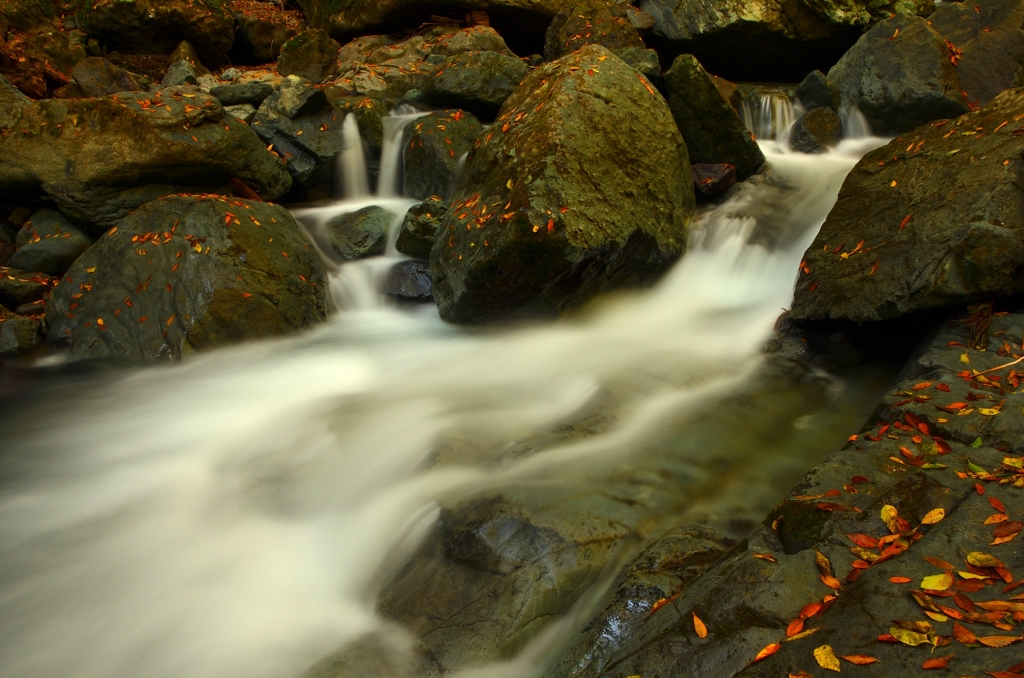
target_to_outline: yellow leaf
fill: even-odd
[[[815,649],[813,654],[817,662],[822,668],[840,673],[840,667],[839,662],[830,645],[824,645]]]
[[[969,552],[965,560],[970,564],[977,567],[1004,567],[1002,562],[991,555],[980,552]]]
[[[929,576],[923,578],[921,584],[922,589],[941,591],[948,589],[952,585],[954,580],[952,575],[947,573]]]
[[[994,416],[1000,414],[1000,410],[992,408],[979,408],[978,410],[980,414],[987,416]]]
[[[970,363],[970,359],[967,352],[964,352],[960,357],[960,362],[965,363]]]
[[[958,575],[963,579],[988,579],[991,578],[985,575],[981,575],[963,571],[958,571]]]
[[[922,519],[922,524],[929,525],[937,524],[939,522],[945,517],[945,510],[941,508],[937,508],[927,513]]]
[[[513,183],[512,179],[509,179],[506,185],[508,189],[512,189],[513,185]]]
[[[808,629],[794,635],[786,639],[785,642],[790,642],[798,640],[809,636],[813,634],[822,627],[816,627],[814,628]]]
[[[893,506],[887,504],[882,507],[881,512],[881,519],[887,526],[891,532],[896,532],[896,522],[898,515],[898,510]]]
[[[919,645],[925,644],[930,642],[927,635],[898,627],[890,627],[890,634],[902,643],[909,646],[915,647]]]
[[[925,614],[932,619],[939,622],[944,622],[948,621],[948,617],[942,614],[930,611],[924,610]]]

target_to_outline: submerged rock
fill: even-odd
[[[985,108],[939,125],[929,123],[864,156],[847,178],[836,203],[806,255],[806,268],[797,285],[792,317],[800,319],[841,318],[860,322],[890,318],[927,308],[967,303],[973,300],[1023,291],[1024,241],[1021,236],[1024,195],[1020,180],[1024,165],[1024,133],[1020,122],[1012,119],[1024,110],[1024,89],[1006,91]]]
[[[335,73],[338,66],[338,56],[341,46],[330,37],[325,31],[313,29],[297,34],[281,47],[280,54],[277,61],[277,70],[282,76],[297,75],[312,82],[319,83]]]
[[[575,51],[588,44],[600,44],[614,52],[624,48],[645,47],[636,29],[630,21],[624,5],[608,3],[603,0],[571,0],[565,4],[555,16],[546,32],[544,52],[547,60],[554,60]]]
[[[552,316],[581,304],[605,290],[649,284],[660,276],[684,250],[694,205],[693,188],[686,147],[660,94],[638,73],[601,46],[592,45],[532,72],[504,106],[496,123],[470,155],[431,254],[435,296],[443,319],[453,322],[476,323],[514,317]]]
[[[327,232],[332,251],[344,262],[372,256],[378,256],[385,253],[390,227],[396,216],[380,207],[370,206],[354,212],[335,216],[327,222]]]
[[[692,172],[695,187],[699,194],[708,197],[715,197],[723,194],[737,182],[737,174],[735,166],[727,163],[709,164],[692,164]]]
[[[225,113],[217,100],[207,94],[170,88],[153,93],[133,92],[96,99],[38,101],[24,109],[17,128],[21,132],[0,137],[0,195],[26,195],[45,191],[68,216],[100,233],[139,206],[161,196],[184,191],[205,192],[227,186],[232,178],[240,178],[267,200],[284,194],[292,182],[281,160],[270,153],[249,127]]]
[[[764,156],[734,108],[724,99],[714,81],[692,55],[679,56],[663,77],[669,93],[668,102],[671,112],[686,143],[691,161],[698,163],[726,163],[735,165],[739,179],[743,180],[758,172],[764,163]]]
[[[427,303],[432,301],[432,285],[429,262],[420,260],[407,260],[396,264],[389,270],[382,292],[400,303]]]
[[[201,56],[214,62],[220,62],[230,49],[234,38],[233,18],[226,12],[225,4],[217,0],[134,0],[130,2],[78,2],[74,17],[79,28],[90,36],[101,40],[112,47],[128,52],[169,54],[183,39],[192,43]]]
[[[837,113],[829,107],[822,106],[809,111],[800,117],[794,125],[790,138],[790,145],[794,151],[813,154],[822,153],[838,144],[842,137],[842,121]]]
[[[845,105],[855,105],[864,113],[874,133],[880,135],[898,134],[912,130],[928,121],[953,117],[968,111],[968,106],[961,93],[961,86],[956,67],[951,63],[949,50],[942,38],[924,19],[904,14],[897,15],[879,23],[859,39],[857,43],[828,73],[829,80],[838,88]]]
[[[326,271],[317,255],[284,207],[237,199],[190,197],[170,197],[148,203],[120,222],[77,260],[51,294],[46,304],[49,343],[69,345],[75,358],[114,358],[148,362],[180,358],[193,352],[250,339],[275,336],[308,327],[325,319],[330,310]]]
[[[432,196],[423,202],[410,208],[405,217],[396,245],[396,250],[401,253],[415,258],[428,259],[437,233],[447,214],[447,203],[438,196]]]
[[[410,123],[404,132],[404,182],[405,192],[408,196],[422,200],[435,195],[446,199],[451,196],[459,176],[459,169],[465,155],[473,149],[475,142],[483,130],[483,126],[474,115],[458,110],[445,110],[432,112]]]
[[[466,52],[447,58],[440,66],[426,86],[423,97],[426,102],[440,106],[464,108],[488,116],[493,116],[504,102],[515,90],[526,76],[530,68],[518,58],[491,51]]]
[[[59,276],[63,274],[81,254],[92,245],[93,239],[74,225],[62,213],[49,209],[42,209],[33,214],[30,222],[26,223],[19,235],[17,251],[8,262],[10,267],[24,271]]]

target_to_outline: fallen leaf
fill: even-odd
[[[897,532],[896,522],[898,517],[898,510],[893,506],[886,504],[881,508],[880,516],[883,523],[885,523],[891,532]]]
[[[866,665],[879,662],[878,659],[870,656],[856,654],[852,655],[841,656],[842,659],[856,665]]]
[[[855,544],[864,548],[873,549],[878,548],[878,539],[862,534],[848,534],[847,537]]]
[[[954,658],[954,654],[942,657],[929,659],[924,662],[922,666],[923,669],[944,669],[950,661]]]
[[[772,643],[763,648],[756,656],[753,661],[755,662],[760,661],[776,653],[781,648],[781,644],[777,643]]]
[[[993,496],[989,496],[988,501],[993,508],[1000,513],[1006,513],[1005,505],[1000,500]]]
[[[928,512],[922,519],[922,524],[927,525],[931,525],[936,524],[942,520],[945,516],[945,510],[941,508],[937,508]]]
[[[1011,534],[1019,532],[1024,528],[1024,524],[1019,521],[1006,521],[993,528],[993,536],[997,538],[1005,537]]]
[[[923,578],[920,585],[922,589],[938,591],[943,591],[952,586],[954,579],[952,575],[948,573],[928,576]]]
[[[978,638],[978,642],[988,647],[997,648],[1006,647],[1021,640],[1021,637],[1011,636],[989,636]]]
[[[786,639],[785,643],[786,642],[796,641],[809,636],[813,634],[818,631],[820,627],[816,627],[814,628],[808,629],[791,637]]]
[[[702,639],[707,637],[708,633],[706,626],[702,620],[694,612],[692,613],[693,619],[693,623],[695,631],[698,637]]]
[[[769,553],[754,553],[753,556],[755,558],[775,563],[779,562],[774,556]]]
[[[817,662],[822,668],[840,673],[840,664],[830,645],[822,645],[815,649],[813,653]]]
[[[913,631],[897,627],[891,627],[890,630],[891,635],[903,644],[914,647],[930,642],[926,634]]]
[[[911,578],[900,576],[894,576],[889,579],[890,583],[901,584],[909,583],[913,580]]]
[[[938,568],[945,570],[951,570],[955,569],[953,565],[942,560],[931,556],[926,556],[922,558],[932,565]]]
[[[953,637],[962,644],[969,645],[977,643],[978,639],[971,631],[958,623],[954,623],[953,628]]]
[[[799,616],[804,619],[808,619],[813,616],[817,614],[821,609],[824,603],[821,602],[815,602],[807,605],[802,609]]]
[[[805,624],[805,620],[799,617],[792,621],[787,628],[786,633],[787,639],[800,633],[803,629]]]

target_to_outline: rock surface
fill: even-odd
[[[440,66],[429,81],[424,92],[424,100],[428,103],[439,106],[466,109],[490,117],[494,115],[508,97],[512,94],[529,72],[528,66],[516,57],[489,51],[471,51],[448,57]]]
[[[341,46],[330,37],[325,31],[314,29],[297,34],[282,46],[277,62],[277,70],[282,76],[296,75],[315,83],[321,83],[328,77],[334,74],[338,66],[337,61]]]
[[[369,206],[354,212],[333,217],[327,224],[328,237],[333,253],[343,261],[350,261],[367,257],[383,255],[386,249],[389,231],[395,216],[381,207]]]
[[[130,74],[106,60],[98,57],[88,57],[72,69],[72,77],[82,93],[87,97],[101,97],[127,91],[138,91],[142,89],[138,83]]]
[[[389,271],[381,292],[401,304],[420,304],[432,301],[432,284],[429,262],[420,260],[407,260],[394,265]]]
[[[299,12],[283,10],[267,11],[253,11],[254,5],[246,5],[235,16],[237,30],[232,55],[239,57],[241,63],[249,62],[257,64],[266,64],[276,61],[280,53],[282,46],[306,27]]]
[[[828,78],[838,89],[845,105],[856,105],[866,117],[876,135],[892,135],[909,131],[929,121],[957,116],[967,111],[968,107],[962,95],[959,75],[950,60],[950,52],[940,35],[922,18],[900,14],[879,23],[861,37],[858,41],[829,72]]]
[[[1024,224],[1024,191],[1021,179],[1024,163],[1024,127],[1012,118],[1024,111],[1024,89],[1005,91],[986,108],[941,125],[928,124],[866,155],[847,177],[836,204],[806,255],[806,268],[797,285],[792,317],[803,319],[841,318],[861,322],[895,317],[921,309],[966,303],[975,299],[1014,293],[1024,289],[1021,267],[1024,245],[1019,230]]]
[[[452,198],[450,209],[431,253],[435,297],[442,317],[450,322],[475,323],[514,317],[551,316],[582,303],[605,290],[647,284],[656,279],[684,251],[694,200],[689,158],[664,100],[642,76],[601,46],[592,45],[533,71],[504,106],[495,125],[470,156]]]
[[[445,218],[447,211],[446,201],[437,196],[433,196],[414,206],[406,214],[396,245],[396,250],[401,253],[413,257],[423,259],[429,258],[436,234]]]
[[[20,119],[22,110],[33,102],[17,89],[2,75],[0,75],[0,131],[5,130],[14,124]]]
[[[695,188],[699,195],[710,197],[720,196],[730,189],[737,181],[736,167],[728,163],[708,164],[697,163],[692,165],[692,172]]]
[[[815,154],[825,152],[839,143],[842,137],[842,121],[837,113],[826,105],[811,110],[800,117],[794,125],[789,141],[792,149],[799,152]]]
[[[149,202],[119,223],[77,260],[47,300],[48,342],[70,347],[73,358],[109,358],[148,362],[177,359],[194,352],[250,339],[275,336],[308,327],[325,319],[330,311],[326,272],[318,257],[285,208],[266,203],[214,197],[172,197]]]
[[[669,93],[668,100],[669,107],[688,148],[690,160],[695,163],[726,163],[735,165],[739,179],[743,180],[759,171],[764,162],[764,156],[734,108],[722,96],[712,78],[692,55],[679,56],[663,77]]]
[[[547,60],[554,60],[575,51],[588,44],[601,44],[613,52],[625,48],[643,48],[644,44],[634,26],[629,20],[624,5],[607,3],[602,0],[572,0],[565,3],[561,10],[556,14],[546,33],[544,53]]]
[[[40,324],[39,320],[15,314],[2,306],[0,306],[0,358],[17,356],[26,353],[39,344],[39,334]]]
[[[232,178],[240,178],[266,199],[273,199],[286,192],[292,183],[283,164],[247,126],[225,113],[217,100],[209,95],[170,88],[153,93],[133,92],[98,99],[44,100],[24,108],[15,132],[0,138],[0,195],[25,195],[45,191],[66,215],[101,232],[144,203],[163,195],[189,190],[200,192],[227,186]]]
[[[128,2],[117,0],[102,0],[98,2],[79,2],[75,14],[77,25],[86,33],[118,49],[130,52],[153,53],[169,53],[183,40],[189,40],[203,58],[215,63],[221,62],[231,48],[234,37],[234,23],[221,0],[135,0]]]
[[[483,130],[483,125],[471,114],[456,109],[432,112],[410,123],[404,133],[404,187],[407,195],[420,200],[436,195],[446,199],[451,196],[459,176],[459,169],[463,156],[472,150],[477,139]]]
[[[837,88],[821,71],[815,70],[805,77],[796,90],[797,95],[800,101],[808,111],[821,107],[828,107],[838,112],[841,104],[841,97]]]
[[[92,245],[93,239],[74,225],[62,213],[49,209],[42,209],[33,214],[30,222],[26,223],[19,235],[17,251],[8,263],[10,267],[33,273],[41,273],[57,276],[62,275],[82,253]]]

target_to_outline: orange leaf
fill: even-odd
[[[878,548],[878,539],[862,534],[848,534],[847,537],[855,544],[864,548],[873,549]]]
[[[954,654],[942,657],[929,659],[924,662],[922,666],[923,669],[944,669],[950,661],[954,658]]]
[[[799,617],[790,623],[786,631],[787,638],[791,637],[799,633],[803,630],[805,622],[806,621],[802,618]]]
[[[912,579],[907,577],[901,576],[894,576],[889,579],[890,582],[897,584],[903,584],[908,583],[912,581]]]
[[[781,648],[781,644],[777,643],[773,643],[768,645],[764,648],[758,653],[753,661],[756,662],[764,659],[776,653]]]
[[[930,564],[938,568],[945,570],[952,570],[956,568],[952,565],[947,562],[937,558],[929,556],[922,557]]]
[[[989,496],[988,501],[993,508],[1000,513],[1007,513],[1004,505],[1000,500],[993,496]]]
[[[805,606],[801,611],[799,616],[804,619],[808,619],[816,615],[823,606],[823,602],[815,602]]]
[[[692,613],[693,619],[693,623],[695,631],[699,638],[705,638],[708,634],[706,626],[702,620],[694,612]]]
[[[978,642],[988,647],[997,648],[1006,647],[1021,640],[1021,637],[1009,636],[988,636],[984,637],[978,638]]]
[[[870,656],[855,654],[839,657],[849,662],[858,665],[866,665],[876,663],[880,660]]]
[[[953,637],[962,644],[967,645],[973,644],[978,642],[978,638],[969,630],[960,624],[955,622],[953,626]]]

